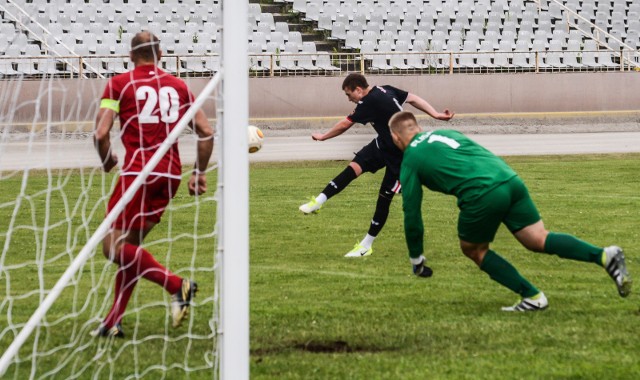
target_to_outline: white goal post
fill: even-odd
[[[219,294],[219,318],[216,338],[218,347],[217,362],[212,367],[213,378],[244,380],[249,378],[249,184],[247,137],[248,115],[248,65],[247,58],[248,36],[246,25],[248,14],[248,0],[222,0],[222,68],[209,82],[198,96],[190,108],[120,200],[102,222],[53,287],[42,292],[46,296],[0,358],[0,377],[4,375],[22,346],[28,339],[57,299],[92,255],[116,218],[159,161],[189,124],[196,112],[218,87],[222,87],[220,101],[216,105],[219,129],[216,144],[219,158],[217,187],[218,195],[217,213],[219,217],[216,268],[216,281]]]
[[[225,77],[223,83],[223,123],[225,127],[222,132],[221,177],[225,202],[222,207],[223,231],[219,232],[219,246],[225,251],[222,255],[221,304],[220,354],[220,378],[225,379],[236,379],[243,380],[249,378],[249,216],[247,128],[248,124],[248,33],[246,25],[248,18],[248,0],[223,0],[223,25],[222,66],[225,70]]]

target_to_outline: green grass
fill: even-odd
[[[456,236],[457,209],[453,198],[427,191],[423,208],[426,226],[426,254],[435,276],[426,280],[412,276],[403,235],[401,203],[399,197],[393,204],[388,222],[375,244],[373,256],[362,259],[346,259],[342,257],[365,234],[373,212],[382,173],[364,175],[325,205],[319,214],[304,216],[296,208],[317,192],[346,165],[344,161],[253,164],[251,168],[251,377],[257,379],[631,379],[640,374],[639,305],[637,293],[624,300],[618,297],[615,287],[601,267],[526,251],[502,228],[492,247],[511,262],[549,297],[550,309],[535,314],[507,314],[499,308],[517,301],[517,296],[488,278],[460,253]],[[92,260],[95,276],[86,269],[79,281],[89,282],[97,289],[88,302],[78,295],[76,303],[89,305],[65,320],[75,294],[67,290],[47,318],[57,324],[46,334],[45,349],[67,342],[70,330],[84,347],[73,363],[99,371],[96,378],[122,378],[148,370],[146,378],[160,378],[160,371],[148,368],[153,363],[203,365],[202,355],[215,345],[209,326],[213,304],[205,292],[213,287],[212,254],[201,249],[214,238],[198,242],[201,251],[195,264],[195,277],[204,285],[189,326],[181,330],[171,330],[163,304],[168,300],[160,289],[143,281],[135,294],[135,309],[125,316],[124,327],[145,345],[133,345],[131,338],[111,343],[87,338],[89,320],[100,314],[115,271],[99,254]],[[624,247],[632,276],[640,272],[638,261],[639,154],[582,156],[514,157],[506,159],[525,180],[549,230],[570,233],[598,245],[618,244]],[[149,238],[160,239],[194,231],[191,201],[183,187],[169,216]],[[47,267],[41,276],[32,265],[12,273],[10,294],[15,296],[39,287],[43,280],[49,288],[64,270],[63,259]],[[149,249],[171,268],[190,268],[193,241],[186,235],[170,242],[154,243]],[[69,190],[75,186],[85,190],[92,230],[100,223],[111,178],[103,177],[100,184],[65,186],[66,199],[81,199]],[[34,255],[34,232],[26,228],[13,242],[4,262],[23,262]],[[25,321],[38,304],[38,296],[13,300],[21,306],[11,308],[13,324]],[[5,350],[14,335],[6,329],[8,302],[0,301],[0,353]],[[58,227],[47,240],[54,252],[62,252],[72,239],[66,235],[67,227]],[[65,360],[66,354],[54,353],[43,358],[37,368],[38,378]],[[0,182],[0,206],[18,192],[20,178]],[[42,197],[34,197],[22,222],[40,224]],[[215,212],[212,200],[201,205],[198,233],[204,236],[213,227],[204,222],[204,215]],[[165,377],[171,379],[212,377],[209,371],[184,372],[176,368]],[[10,367],[9,377],[28,378],[31,362]],[[56,199],[54,208],[74,220],[82,217]],[[10,214],[5,207],[0,208],[0,232],[7,230]],[[55,378],[65,378],[72,366],[67,364]],[[39,181],[34,177],[35,186],[46,186],[46,176]],[[186,340],[187,331],[200,339]],[[86,241],[86,231],[76,234]],[[29,348],[20,351],[23,357],[29,354]],[[0,247],[7,236],[0,235]],[[69,182],[79,181],[72,174]]]
[[[635,378],[640,371],[637,324],[640,320],[637,294],[621,300],[606,273],[596,266],[527,252],[502,228],[493,247],[547,294],[551,308],[538,314],[504,314],[499,308],[516,301],[518,297],[489,279],[460,253],[456,236],[457,211],[454,198],[426,192],[423,210],[426,227],[426,253],[435,275],[428,280],[412,277],[403,238],[401,202],[394,202],[387,225],[375,243],[372,257],[350,260],[342,257],[365,233],[373,213],[381,174],[362,176],[324,206],[319,214],[306,216],[295,212],[296,207],[318,191],[345,166],[345,162],[261,164],[252,167],[251,242],[251,371],[253,379],[467,379],[543,378],[568,379]],[[626,248],[631,273],[639,273],[637,216],[640,204],[638,164],[640,155],[602,156],[516,157],[506,160],[524,177],[549,229],[571,233],[599,245],[619,244]]]

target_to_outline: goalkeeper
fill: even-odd
[[[135,67],[132,71],[111,78],[104,91],[96,119],[95,142],[104,171],[108,172],[117,165],[118,159],[111,149],[110,134],[116,115],[119,119],[121,129],[120,136],[126,152],[118,181],[107,206],[110,212],[191,105],[194,97],[183,81],[161,70],[157,65],[162,55],[159,38],[147,31],[143,31],[133,36],[130,57]],[[139,278],[143,277],[161,286],[172,296],[171,311],[174,327],[179,326],[187,314],[191,299],[197,290],[196,283],[188,279],[182,279],[158,263],[148,251],[141,247],[143,240],[160,219],[167,205],[176,193],[181,179],[182,170],[177,143],[175,143],[164,156],[115,221],[109,233],[103,240],[103,254],[119,266],[115,281],[114,301],[111,309],[94,335],[124,337],[120,321]],[[213,132],[203,111],[198,110],[191,124],[199,138],[198,144],[197,161],[188,185],[190,195],[202,194],[207,188],[205,172],[213,149]]]
[[[459,209],[458,234],[462,251],[495,281],[520,295],[522,299],[513,306],[503,307],[503,311],[534,311],[548,307],[548,302],[544,294],[526,279],[507,261],[488,247],[502,222],[522,245],[532,251],[558,255],[563,258],[592,263],[604,267],[616,284],[620,296],[625,297],[629,295],[632,283],[626,267],[622,249],[616,246],[602,248],[580,240],[571,235],[549,232],[545,227],[524,183],[504,161],[459,132],[450,130],[437,130],[433,132],[422,132],[413,114],[409,112],[399,112],[390,119],[391,134],[396,146],[404,152],[400,179],[402,186],[405,234],[410,258],[415,274],[426,277],[432,274],[430,268],[426,267],[423,252],[423,240],[424,230],[421,212],[423,185],[434,191],[456,196]]]

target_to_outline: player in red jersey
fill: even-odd
[[[147,31],[142,31],[134,36],[131,42],[130,58],[135,67],[132,71],[112,77],[105,88],[96,120],[95,144],[102,162],[103,169],[108,172],[118,164],[118,159],[111,149],[110,134],[116,115],[121,125],[121,139],[126,152],[119,179],[107,207],[109,213],[191,105],[194,97],[183,81],[161,70],[157,65],[162,55],[159,38]],[[171,310],[174,327],[178,327],[187,314],[191,299],[197,290],[197,284],[189,279],[182,279],[158,263],[151,254],[140,246],[146,236],[159,221],[167,205],[176,193],[179,186],[182,172],[177,142],[165,155],[113,224],[109,234],[103,239],[103,255],[120,266],[116,275],[114,301],[110,311],[93,335],[124,337],[120,322],[139,277],[143,277],[161,286],[172,295]],[[191,124],[199,138],[197,148],[198,154],[193,173],[188,184],[189,194],[194,195],[204,193],[207,189],[205,172],[213,149],[213,131],[203,111],[198,110]]]

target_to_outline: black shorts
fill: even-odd
[[[402,160],[402,156],[388,153],[380,149],[376,139],[374,139],[355,154],[353,161],[361,167],[363,172],[367,172],[374,173],[383,168],[386,168],[385,174],[381,186],[380,190],[394,194],[400,192],[399,176]]]

